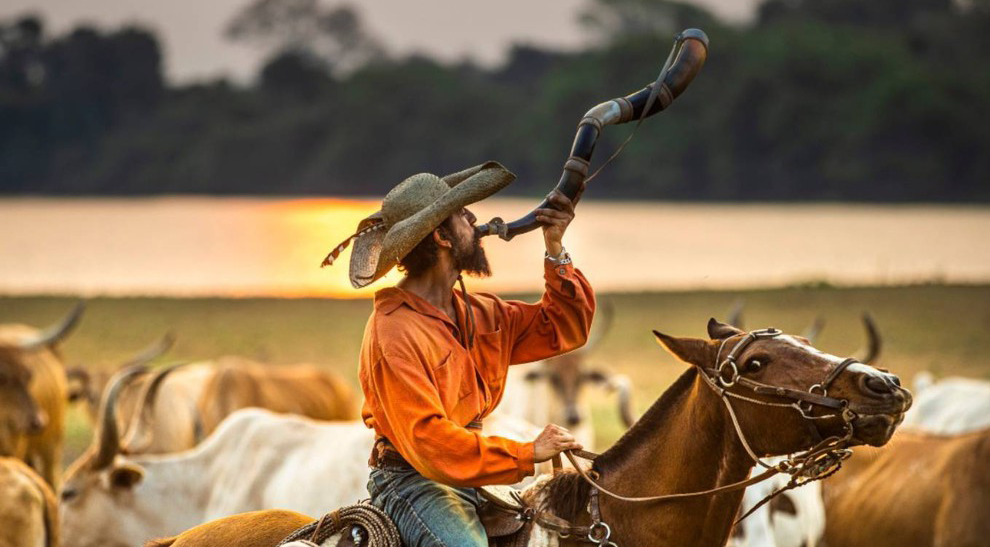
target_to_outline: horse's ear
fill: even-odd
[[[713,318],[710,318],[707,327],[708,333],[711,338],[715,340],[722,340],[738,334],[743,334],[745,332],[731,325],[720,322]]]
[[[701,366],[710,366],[711,362],[714,358],[714,349],[712,343],[702,339],[673,337],[654,330],[653,332],[656,337],[659,344],[669,352],[680,360],[689,364]]]

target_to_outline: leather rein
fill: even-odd
[[[597,544],[601,547],[616,547],[616,543],[610,541],[611,529],[601,518],[599,503],[600,493],[625,502],[647,503],[699,497],[738,491],[782,473],[792,475],[788,485],[772,493],[736,521],[737,523],[779,494],[812,481],[823,479],[838,471],[842,462],[852,454],[847,447],[854,434],[853,422],[857,416],[849,407],[848,400],[828,397],[828,389],[838,376],[852,364],[859,362],[854,358],[847,358],[832,368],[822,381],[804,391],[764,384],[741,375],[738,360],[743,350],[756,341],[773,338],[784,334],[780,330],[768,328],[728,337],[720,345],[712,368],[697,366],[704,381],[719,397],[726,407],[738,439],[754,462],[766,469],[761,473],[745,480],[703,491],[640,497],[623,496],[607,489],[598,482],[599,474],[596,470],[586,471],[579,466],[575,457],[594,461],[598,454],[582,451],[564,451],[565,455],[581,477],[592,486],[588,508],[593,523],[589,526],[576,526],[545,511],[531,516],[538,524],[554,531],[563,538],[575,536],[586,542]],[[775,465],[768,464],[756,455],[739,423],[731,398],[762,406],[795,409],[804,418],[819,443],[802,453],[791,456]],[[823,438],[815,424],[816,420],[842,418],[845,435]],[[791,399],[786,403],[765,401],[727,390],[734,386],[747,389],[755,394]],[[721,359],[724,348],[735,337],[737,341],[725,358]],[[810,414],[816,405],[831,412],[820,416]],[[555,474],[561,469],[558,455],[553,461]]]

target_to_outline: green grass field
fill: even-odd
[[[708,317],[723,317],[738,298],[744,301],[747,328],[773,326],[798,334],[819,315],[827,320],[817,345],[824,350],[841,355],[853,353],[865,340],[859,317],[865,310],[873,314],[882,332],[884,345],[880,362],[908,382],[920,370],[990,379],[990,286],[916,286],[884,288],[795,288],[749,291],[656,293],[601,295],[613,303],[616,317],[610,332],[591,355],[591,363],[629,374],[635,387],[634,399],[637,407],[643,411],[684,368],[655,344],[651,329],[682,336],[704,336]],[[166,360],[205,359],[227,354],[236,354],[272,363],[313,362],[342,373],[356,385],[357,357],[364,325],[371,308],[370,300],[292,299],[227,299],[97,298],[90,300],[83,322],[63,347],[67,363],[101,369],[112,368],[171,329],[179,338]],[[43,326],[58,320],[76,300],[62,297],[0,297],[0,321]],[[596,398],[594,416],[601,446],[607,445],[621,432],[611,399],[606,394]],[[89,438],[88,425],[79,412],[74,412],[67,452],[76,455]]]

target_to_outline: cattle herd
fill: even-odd
[[[176,534],[205,522],[245,512],[279,507],[316,517],[367,497],[368,459],[374,438],[358,420],[357,392],[341,377],[311,364],[271,366],[234,356],[154,367],[149,364],[168,350],[173,338],[168,335],[110,373],[66,367],[59,346],[85,314],[82,303],[46,330],[15,324],[0,325],[0,547],[131,547]],[[860,447],[836,475],[778,495],[736,526],[729,545],[776,547],[969,546],[990,545],[990,467],[990,382],[959,378],[935,379],[924,373],[914,380],[915,402],[892,441],[882,448]],[[596,386],[618,397],[618,419],[628,428],[636,422],[630,402],[628,377],[588,365],[588,353],[607,333],[613,310],[605,305],[586,348],[548,361],[511,368],[503,404],[485,420],[485,433],[531,441],[547,422],[571,428],[586,447],[595,448],[588,403]],[[95,431],[90,447],[63,472],[62,455],[68,405],[84,405]],[[747,488],[740,511],[747,511],[787,482],[775,479]],[[859,359],[867,364],[878,359],[881,342],[873,321],[866,319],[869,344]],[[816,324],[805,335],[813,339],[822,325]]]

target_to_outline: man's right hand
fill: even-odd
[[[565,450],[580,450],[584,447],[577,442],[574,436],[566,429],[554,424],[551,424],[546,426],[539,436],[534,440],[534,463],[545,462]]]

